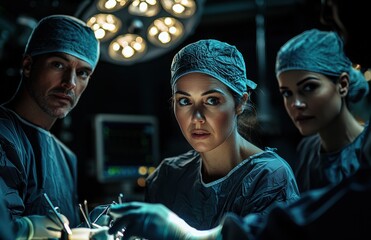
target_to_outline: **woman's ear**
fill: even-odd
[[[239,115],[245,110],[245,106],[249,98],[249,94],[248,93],[244,93],[241,99],[241,100],[238,105],[236,109],[236,114]]]
[[[29,78],[30,76],[31,69],[32,63],[32,57],[28,55],[27,55],[23,57],[22,64],[22,72],[25,77]]]
[[[343,97],[344,97],[348,94],[349,88],[349,75],[346,73],[342,73],[339,78],[338,82],[339,88],[339,94]]]

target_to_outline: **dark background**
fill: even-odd
[[[237,47],[245,57],[248,78],[253,80],[259,85],[253,100],[261,120],[252,136],[257,145],[261,147],[267,146],[277,148],[278,153],[287,160],[291,160],[294,149],[300,137],[286,113],[277,86],[274,70],[275,57],[279,47],[296,34],[313,27],[325,29],[320,22],[320,0],[274,0],[266,1],[265,22],[265,58],[258,58],[255,17],[258,12],[254,0],[207,0],[205,4],[204,11],[199,24],[185,41],[173,50],[153,60],[129,66],[117,65],[103,61],[99,63],[87,88],[76,108],[64,119],[57,122],[52,131],[79,156],[79,193],[81,201],[86,198],[91,203],[99,203],[115,200],[119,192],[126,191],[138,194],[134,198],[141,198],[143,189],[136,187],[134,182],[101,184],[96,180],[93,139],[92,118],[96,113],[109,113],[155,115],[159,120],[160,158],[176,155],[191,148],[184,139],[173,116],[169,102],[171,94],[169,82],[170,76],[170,66],[173,55],[182,47],[188,43],[206,38],[212,38],[227,42]],[[0,0],[0,101],[4,101],[12,95],[19,81],[19,65],[25,44],[31,30],[16,23],[18,16],[26,16],[38,20],[50,14],[75,14],[81,2],[73,0],[56,0],[10,1]]]

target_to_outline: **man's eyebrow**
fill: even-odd
[[[64,53],[55,52],[57,53],[52,53],[48,56],[53,57],[57,57],[61,58],[66,61],[69,62],[72,60],[66,56],[68,55]],[[92,71],[92,67],[91,69],[90,65],[85,66],[81,67],[89,71]],[[83,61],[82,59],[81,61]]]

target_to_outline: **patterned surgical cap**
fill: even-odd
[[[244,60],[242,54],[238,51],[236,47],[220,41],[212,39],[200,40],[184,47],[174,56],[171,67],[171,87],[173,88],[177,80],[184,75],[195,72],[207,74],[220,81],[236,93],[241,96],[247,91],[247,87],[254,89],[256,88],[256,83],[246,78],[246,69]]]
[[[360,71],[353,68],[350,60],[345,55],[343,48],[343,41],[336,32],[326,31],[321,31],[317,29],[310,29],[292,38],[281,47],[277,54],[275,71],[277,77],[283,72],[291,70],[302,70],[314,72],[330,76],[338,77],[344,72],[348,73],[350,77],[350,84],[348,96],[348,101],[353,102],[357,102],[368,94],[368,84],[363,75]]]
[[[81,20],[71,16],[63,15],[51,15],[40,20],[39,22],[31,34],[25,49],[25,53],[33,56],[47,53],[58,52],[69,54],[89,63],[94,70],[99,58],[99,43],[95,36],[93,31]]]

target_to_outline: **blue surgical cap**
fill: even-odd
[[[28,40],[24,53],[33,56],[55,52],[59,52],[69,54],[78,58],[86,62],[91,65],[93,70],[97,64],[99,57],[99,42],[95,37],[93,30],[82,21],[79,19],[71,16],[63,15],[51,15],[40,20],[36,27],[35,27]]]
[[[238,51],[236,47],[220,41],[212,39],[208,39],[206,40],[200,40],[190,44],[181,49],[174,57],[171,66],[171,87],[173,88],[177,80],[184,75],[195,72],[202,73],[209,75],[223,83],[233,91],[241,96],[247,91],[247,87],[254,89],[256,88],[256,83],[246,78],[246,69],[244,60],[242,54]]]
[[[349,76],[349,88],[347,100],[351,102],[357,102],[368,94],[368,84],[362,73],[358,70],[354,69],[351,62],[348,57],[345,56],[343,49],[343,42],[339,35],[335,32],[327,31],[321,31],[317,29],[310,29],[292,38],[281,47],[277,54],[275,70],[277,78],[282,72],[293,70],[302,70],[319,73],[328,76],[333,76],[337,77],[346,72]]]

